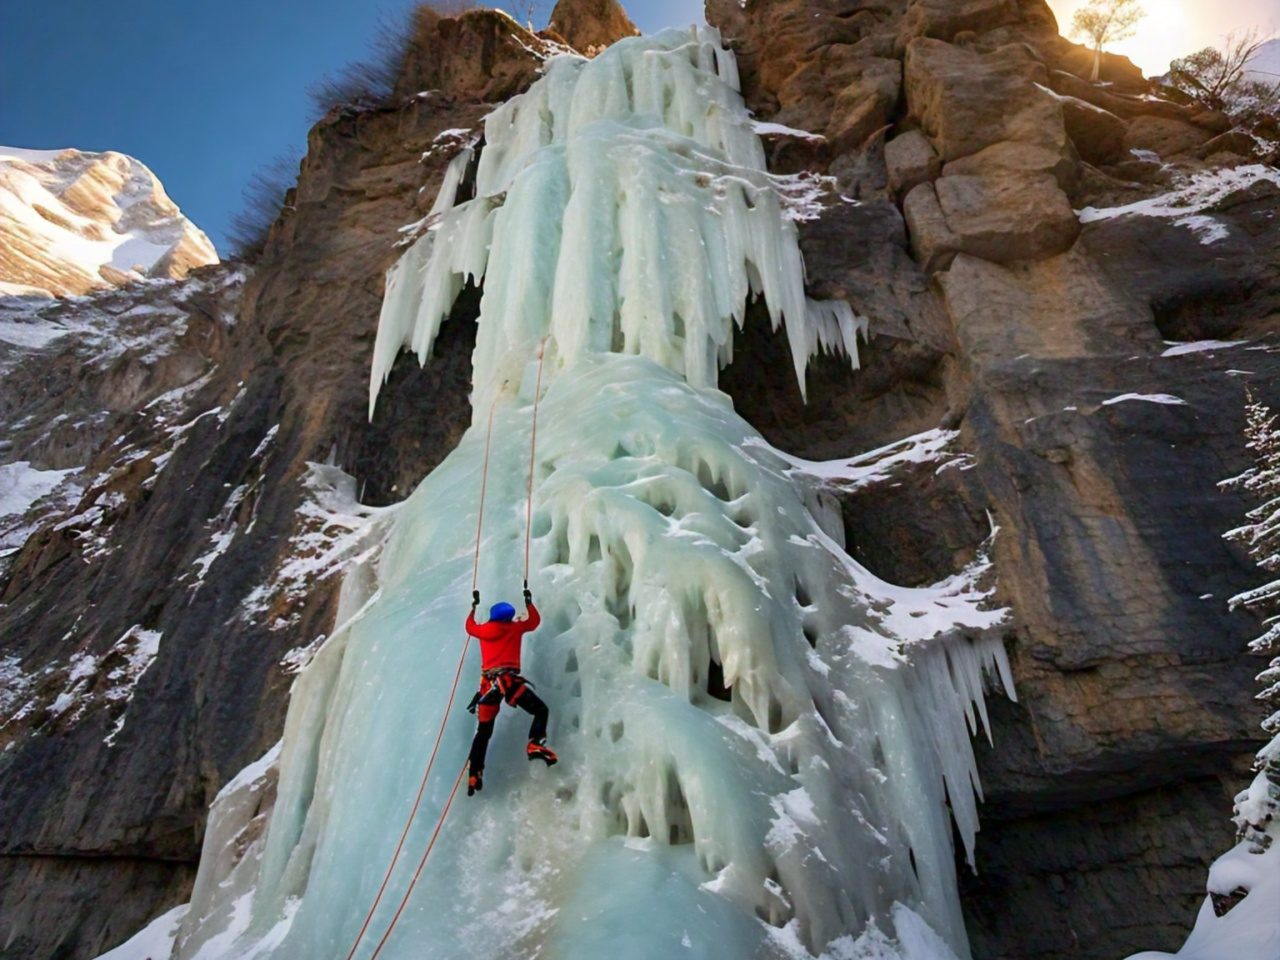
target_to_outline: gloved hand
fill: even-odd
[[[532,603],[532,596],[526,579],[524,582],[523,595],[526,607]]]
[[[478,590],[473,590],[472,599],[472,603],[471,605],[473,610],[479,606],[480,600],[480,595]]]

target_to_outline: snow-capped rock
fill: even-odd
[[[0,147],[0,295],[69,296],[149,278],[179,278],[195,267],[218,262],[218,254],[206,235],[171,201],[157,177],[137,159],[115,152],[94,153],[72,149],[47,151]]]

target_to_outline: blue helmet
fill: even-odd
[[[504,602],[500,602],[491,606],[489,619],[493,621],[506,622],[511,621],[514,617],[516,610],[511,604]]]

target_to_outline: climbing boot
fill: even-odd
[[[468,779],[467,794],[469,797],[481,791],[483,787],[483,770],[474,770],[470,772]]]
[[[553,765],[558,762],[558,756],[540,740],[531,740],[528,744],[526,753],[529,761],[542,760],[549,766]]]

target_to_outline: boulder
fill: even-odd
[[[902,86],[902,66],[898,60],[876,56],[854,54],[846,47],[833,47],[805,60],[782,82],[781,91],[788,105],[772,118],[780,123],[827,136],[832,156],[863,146],[870,136],[890,123],[900,101]]]
[[[834,153],[840,154],[863,145],[870,136],[888,124],[901,96],[902,82],[902,64],[897,60],[869,58],[860,62],[857,78],[838,94],[825,127],[827,137],[831,141]]]
[[[973,154],[946,164],[943,169],[943,175],[998,175],[1002,173],[1051,174],[1065,190],[1076,181],[1078,165],[1073,157],[1049,150],[1042,146],[1016,141],[1002,141]]]
[[[1259,150],[1257,142],[1251,135],[1239,130],[1233,130],[1213,138],[1194,151],[1195,155],[1201,159],[1206,159],[1218,154],[1233,154],[1239,157],[1244,158],[1255,156]]]
[[[1074,97],[1062,96],[1059,101],[1062,105],[1066,130],[1081,158],[1092,164],[1103,165],[1118,162],[1124,153],[1124,141],[1127,130],[1127,124],[1115,115],[1104,109]]]
[[[948,224],[932,182],[925,182],[918,185],[908,193],[903,203],[903,213],[908,228],[913,253],[917,261],[930,273],[947,268],[960,250],[960,241]]]
[[[1116,89],[1137,93],[1145,92],[1150,86],[1142,70],[1127,57],[1112,53],[1103,52],[1099,81]],[[1095,53],[1087,47],[1065,41],[1055,59],[1054,67],[1073,75],[1085,82],[1091,82]]]
[[[1139,117],[1129,125],[1122,143],[1125,151],[1140,150],[1151,151],[1164,159],[1191,151],[1204,145],[1212,138],[1205,130],[1181,120],[1161,117]]]
[[[941,160],[926,136],[918,130],[911,130],[887,142],[884,150],[890,188],[898,195],[906,194],[919,184],[935,179],[940,174]]]
[[[1065,195],[1052,175],[1003,172],[984,175],[943,176],[931,184],[922,184],[910,192],[903,207],[917,258],[930,270],[944,269],[957,253],[963,253],[1000,263],[1047,257],[1070,249],[1079,233],[1080,225]]]
[[[1023,45],[1011,45],[984,55],[936,40],[924,38],[913,40],[906,52],[905,81],[909,110],[929,136],[945,162],[972,154],[999,141],[1020,140],[1069,157],[1069,150],[1060,103],[1050,93],[1036,85],[1048,82],[1044,66]]]
[[[1074,97],[1106,110],[1125,120],[1141,117],[1160,117],[1177,120],[1202,128],[1213,134],[1220,134],[1231,130],[1233,125],[1229,118],[1218,112],[1146,95],[1128,95],[1122,92],[1090,83],[1062,70],[1050,73],[1049,86],[1061,95]]]
[[[927,37],[950,41],[963,31],[983,32],[1018,21],[1020,12],[1017,0],[914,0],[903,19],[898,41],[899,49],[904,49],[916,37]]]
[[[591,55],[623,38],[636,35],[640,32],[617,0],[559,0],[552,12],[547,29],[557,32],[578,51]]]

